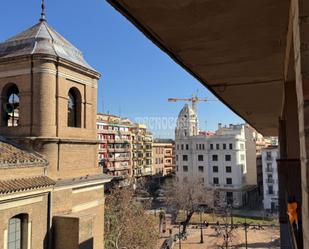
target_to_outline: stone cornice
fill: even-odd
[[[0,59],[0,65],[5,64],[9,62],[13,62],[20,61],[18,62],[26,61],[24,62],[29,61],[32,59],[35,61],[40,60],[44,60],[48,62],[59,63],[59,65],[66,67],[70,69],[86,75],[90,77],[98,80],[101,76],[101,74],[95,71],[83,67],[79,65],[61,58],[59,58],[56,56],[49,55],[43,54],[36,54],[34,55],[19,56],[10,58],[4,58]],[[2,77],[2,73],[0,73],[0,77]],[[24,69],[30,71],[30,66],[29,69]],[[10,75],[13,76],[17,76],[15,75]]]
[[[97,88],[97,84],[93,82],[85,80],[81,78],[62,72],[58,72],[58,76],[81,84],[90,86],[96,88]],[[0,78],[17,77],[15,76],[25,75],[29,75],[31,74],[31,70],[30,68],[28,69],[23,69],[11,70],[3,72],[0,72]],[[48,74],[57,75],[57,71],[53,69],[47,68],[34,67],[33,69],[33,73],[44,73]]]

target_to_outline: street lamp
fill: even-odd
[[[203,236],[203,229],[202,216],[202,212],[200,209],[200,243],[204,243]]]
[[[243,224],[245,232],[245,248],[247,249],[248,247],[248,230],[247,230],[249,226],[249,223],[248,225],[247,221],[245,217],[245,222]]]
[[[200,204],[198,208],[198,209],[200,213],[200,242],[201,244],[204,243],[203,234],[203,227],[202,214],[206,209],[207,211],[208,205],[206,204]]]
[[[181,223],[179,223],[179,232],[178,236],[179,242],[179,249],[181,249]]]

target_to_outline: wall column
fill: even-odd
[[[308,196],[309,176],[309,165],[308,161],[309,155],[309,0],[293,0],[292,5],[293,17],[293,31],[294,53],[295,70],[296,88],[298,109],[299,129],[300,148],[301,170],[302,201],[303,231],[304,248],[309,248],[309,200]]]

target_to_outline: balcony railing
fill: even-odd
[[[115,134],[119,131],[113,130],[108,130],[102,129],[104,130],[99,130],[99,133],[110,134]]]
[[[275,180],[273,179],[266,179],[266,182],[269,183],[275,183]]]
[[[275,170],[271,167],[267,167],[269,168],[265,168],[265,172],[267,172],[271,173]]]
[[[127,166],[115,166],[115,170],[122,170],[129,169],[129,165],[125,165]]]
[[[130,148],[114,148],[114,151],[117,152],[126,152],[130,151]]]
[[[130,157],[119,157],[115,158],[108,158],[108,161],[112,162],[115,161],[125,161],[130,160]]]
[[[278,194],[278,192],[274,191],[269,191],[269,189],[266,193],[268,194],[266,195],[272,195],[273,196]]]
[[[127,139],[117,139],[113,141],[116,143],[128,143],[131,141]]]
[[[224,184],[224,187],[229,188],[233,188],[235,186],[232,184]]]
[[[266,160],[268,161],[272,161],[273,157],[271,156],[266,156]]]

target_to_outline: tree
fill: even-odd
[[[240,240],[235,232],[238,226],[238,225],[233,224],[233,220],[232,211],[233,207],[232,203],[235,201],[225,196],[224,198],[220,197],[220,192],[219,190],[216,194],[216,199],[215,197],[216,203],[216,212],[220,218],[220,222],[218,221],[216,228],[217,234],[219,239],[217,244],[218,248],[224,249],[233,248],[232,244]],[[225,194],[225,192],[222,193]]]
[[[177,210],[177,212],[183,210],[186,214],[186,218],[182,223],[183,226],[182,231],[183,235],[186,231],[187,225],[189,224],[190,220],[195,212],[199,212],[202,210],[207,211],[211,210],[214,206],[214,198],[215,194],[213,189],[207,188],[201,183],[194,182],[192,181],[188,181],[184,183],[174,180],[169,184],[165,185],[166,197],[166,203],[170,206]]]
[[[106,197],[105,220],[105,249],[140,249],[144,248],[151,249],[155,248],[159,236],[157,232],[156,225],[154,217],[145,212],[145,207],[140,203],[134,201],[133,190],[129,189],[122,189],[119,188],[112,190],[111,194]]]

